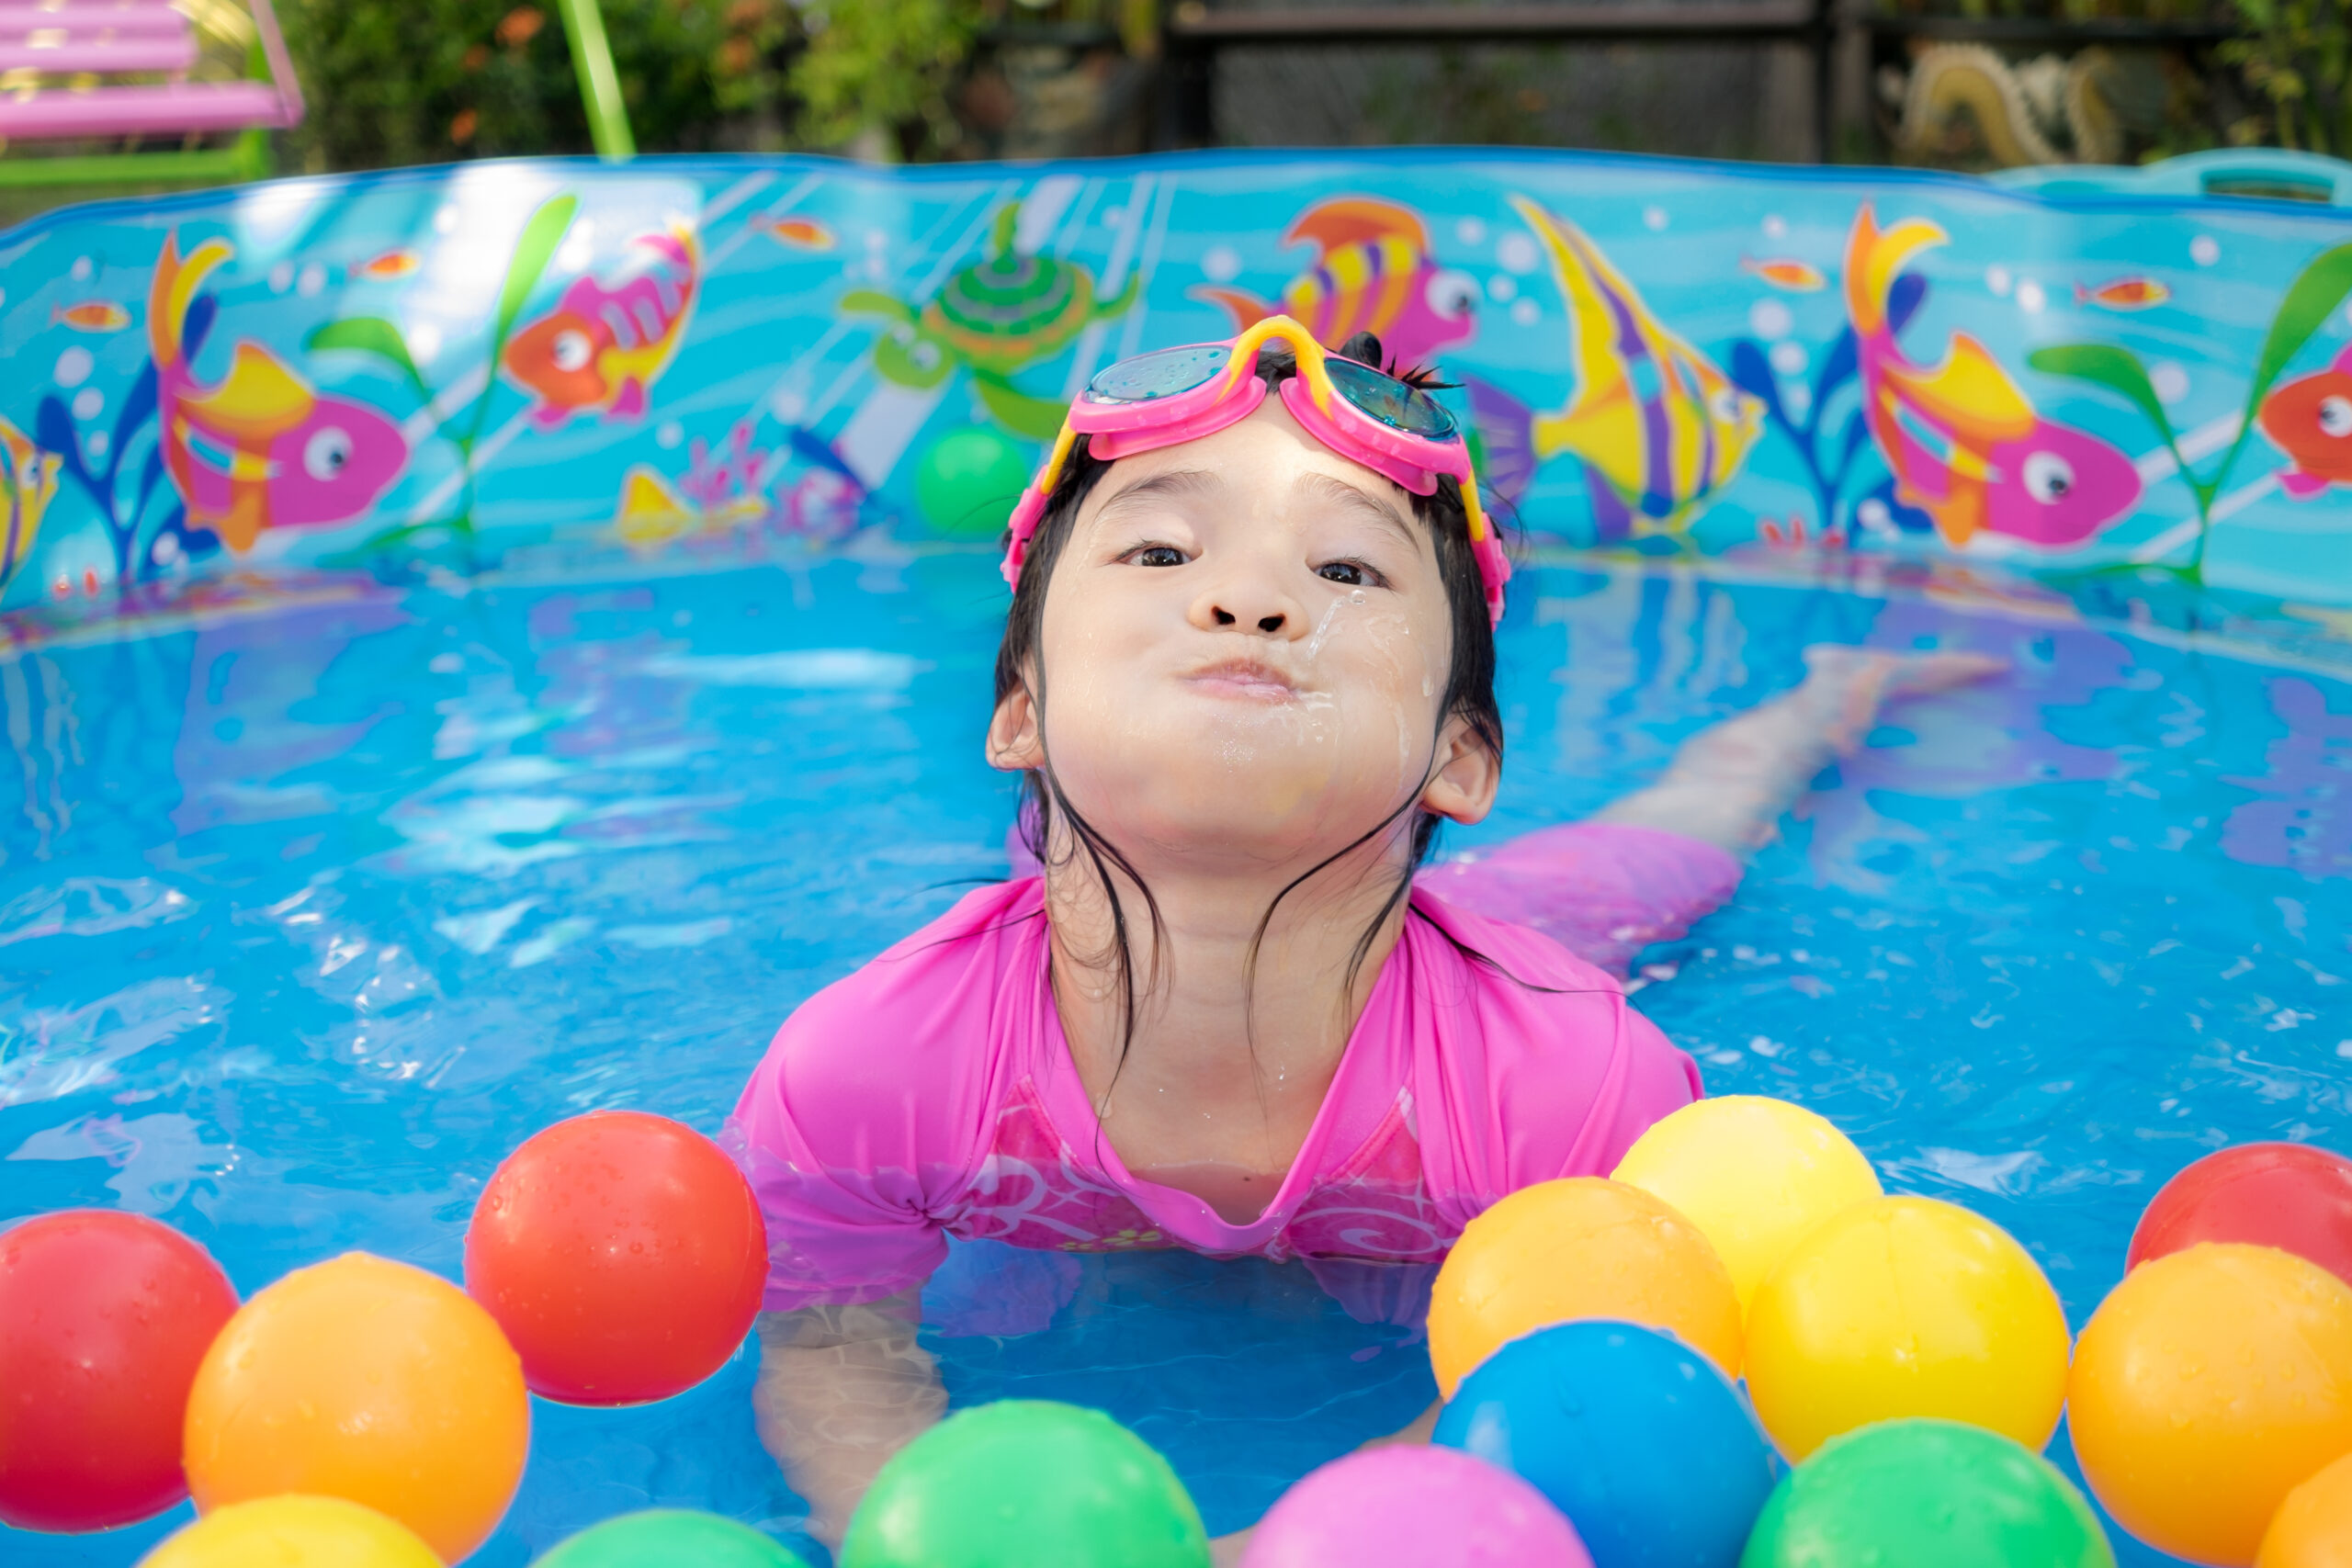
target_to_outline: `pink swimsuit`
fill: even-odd
[[[1645,1127],[1702,1093],[1696,1066],[1625,1002],[1617,978],[1569,950],[1572,946],[1618,971],[1642,944],[1676,936],[1736,886],[1738,863],[1715,847],[1655,829],[1581,823],[1527,835],[1479,860],[1442,863],[1421,874],[1398,943],[1382,968],[1304,1146],[1276,1195],[1254,1222],[1232,1224],[1191,1193],[1131,1176],[1101,1130],[1070,1056],[1051,997],[1042,882],[1032,876],[984,889],[805,1004],[783,1024],[722,1134],[752,1184],[770,1227],[769,1311],[882,1298],[921,1285],[947,1254],[947,1235],[1064,1251],[1180,1247],[1212,1255],[1424,1264],[1440,1258],[1468,1220],[1513,1190],[1565,1175],[1607,1174]]]

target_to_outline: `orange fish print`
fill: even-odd
[[[1815,292],[1825,288],[1828,280],[1824,271],[1812,264],[1793,258],[1776,258],[1759,259],[1742,257],[1741,268],[1777,288],[1793,292]]]
[[[2088,304],[2117,311],[2138,311],[2164,305],[2172,298],[2172,291],[2166,284],[2155,278],[2135,276],[2114,280],[2094,288],[2077,285],[2074,295],[2078,305]]]
[[[773,218],[763,217],[754,222],[760,230],[786,245],[797,248],[821,252],[833,250],[838,243],[836,234],[828,225],[813,218],[787,216]]]
[[[408,248],[395,248],[353,265],[346,271],[352,280],[380,281],[394,281],[413,276],[421,268],[422,258],[417,251]]]
[[[1353,196],[1329,198],[1305,210],[1282,237],[1284,247],[1311,243],[1317,250],[1311,265],[1283,287],[1279,301],[1270,302],[1236,288],[1205,285],[1193,288],[1191,295],[1226,309],[1238,332],[1279,310],[1304,323],[1326,347],[1337,348],[1360,330],[1373,332],[1396,363],[1419,363],[1474,335],[1479,290],[1476,280],[1461,271],[1441,266],[1432,255],[1426,226],[1412,210],[1383,198]]]
[[[125,307],[114,301],[93,299],[52,308],[51,323],[62,323],[78,332],[97,333],[119,331],[130,323],[130,314]]]

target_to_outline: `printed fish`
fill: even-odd
[[[1807,262],[1792,258],[1776,258],[1759,259],[1743,257],[1741,266],[1743,270],[1781,289],[1794,292],[1815,292],[1825,288],[1829,280],[1822,269]]]
[[[235,254],[224,240],[209,240],[181,260],[175,232],[167,233],[154,270],[149,307],[150,341],[155,373],[164,463],[186,504],[189,525],[212,529],[231,550],[246,551],[265,528],[317,525],[346,521],[366,512],[397,478],[406,464],[409,446],[398,424],[371,407],[317,391],[263,344],[247,338],[234,344],[229,374],[209,386],[198,379],[185,352],[186,320],[204,278]]]
[[[651,254],[652,265],[613,286],[584,276],[567,288],[552,310],[520,329],[505,346],[500,360],[507,374],[539,399],[533,419],[541,429],[558,428],[576,414],[594,412],[608,420],[639,421],[648,411],[650,389],[679,350],[696,300],[701,263],[700,246],[692,228],[675,223],[667,232],[639,235],[633,243]]]
[[[2282,490],[2293,499],[2307,500],[2318,496],[2333,484],[2352,485],[2352,344],[2347,344],[2328,368],[2280,385],[2266,396],[2256,414],[2257,427],[2292,460],[2278,476]]]
[[[58,491],[63,458],[41,448],[5,418],[0,418],[0,589],[25,566],[46,509]]]
[[[110,300],[94,299],[52,308],[51,321],[85,333],[112,333],[127,327],[132,319],[124,305]]]
[[[2075,290],[2075,303],[2093,305],[2112,310],[2128,312],[2152,309],[2166,303],[2173,297],[2170,288],[2161,280],[2145,276],[2128,276],[2092,288],[2077,284]]]
[[[616,522],[616,530],[628,544],[642,547],[658,545],[684,534],[726,529],[763,515],[768,508],[758,497],[740,497],[708,507],[684,498],[659,471],[645,464],[632,466],[625,475]]]
[[[1762,402],[1736,387],[1712,361],[1662,323],[1593,243],[1574,225],[1521,197],[1512,202],[1544,246],[1572,320],[1576,394],[1566,408],[1533,416],[1532,443],[1538,460],[1570,452],[1582,462],[1600,537],[1619,539],[1634,531],[1679,530],[1700,506],[1733,479],[1761,431]]]
[[[1285,285],[1276,303],[1230,287],[1197,286],[1190,293],[1227,309],[1239,332],[1275,312],[1290,314],[1333,349],[1362,330],[1377,334],[1385,352],[1398,364],[1419,364],[1475,334],[1478,285],[1467,274],[1441,266],[1432,256],[1426,229],[1418,214],[1394,202],[1369,197],[1340,197],[1317,203],[1300,215],[1282,239],[1284,247],[1310,242],[1317,250],[1312,265]]]
[[[1907,220],[1882,231],[1865,202],[1850,232],[1845,267],[1846,299],[1857,340],[1865,417],[1894,476],[1898,499],[1928,513],[1945,542],[1960,547],[1984,531],[2052,550],[2079,545],[2131,509],[2142,494],[2142,479],[2129,457],[2092,434],[2044,419],[1985,347],[1967,333],[1954,333],[1942,364],[1924,367],[1903,353],[1889,317],[1889,294],[1909,257],[1949,238],[1941,229],[1924,220]]]
[[[792,247],[821,252],[833,250],[838,243],[835,233],[827,224],[812,218],[791,216],[770,218],[763,216],[754,221],[757,228],[779,242]]]
[[[347,269],[347,276],[354,280],[377,281],[394,281],[413,276],[421,268],[422,258],[417,250],[397,247],[354,265]]]

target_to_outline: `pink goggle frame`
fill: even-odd
[[[1195,387],[1138,400],[1096,398],[1093,389],[1122,367],[1115,365],[1097,377],[1073,403],[1053,448],[1012,515],[1002,571],[1008,584],[1016,586],[1029,545],[1079,434],[1088,435],[1091,455],[1109,461],[1211,435],[1248,416],[1263,401],[1267,388],[1256,368],[1260,349],[1277,337],[1293,348],[1298,371],[1280,383],[1282,401],[1303,428],[1331,450],[1393,480],[1414,494],[1431,495],[1442,474],[1460,480],[1472,548],[1481,573],[1491,624],[1499,623],[1510,566],[1481,507],[1469,450],[1457,428],[1438,438],[1405,431],[1359,408],[1333,381],[1326,350],[1301,323],[1279,314],[1260,321],[1226,344],[1188,345],[1201,350],[1228,350],[1225,367]]]

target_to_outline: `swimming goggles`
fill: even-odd
[[[1121,361],[1096,374],[1071,407],[1049,456],[1012,513],[1002,575],[1015,587],[1028,547],[1079,434],[1089,435],[1091,455],[1110,461],[1212,434],[1250,415],[1263,401],[1268,386],[1256,371],[1261,347],[1275,338],[1286,343],[1296,358],[1296,374],[1280,381],[1282,401],[1303,428],[1331,450],[1424,497],[1434,492],[1441,474],[1459,479],[1473,552],[1481,572],[1491,624],[1499,622],[1510,566],[1482,509],[1468,446],[1453,417],[1425,390],[1370,367],[1329,352],[1298,321],[1279,314],[1261,321],[1227,342],[1168,348]]]

